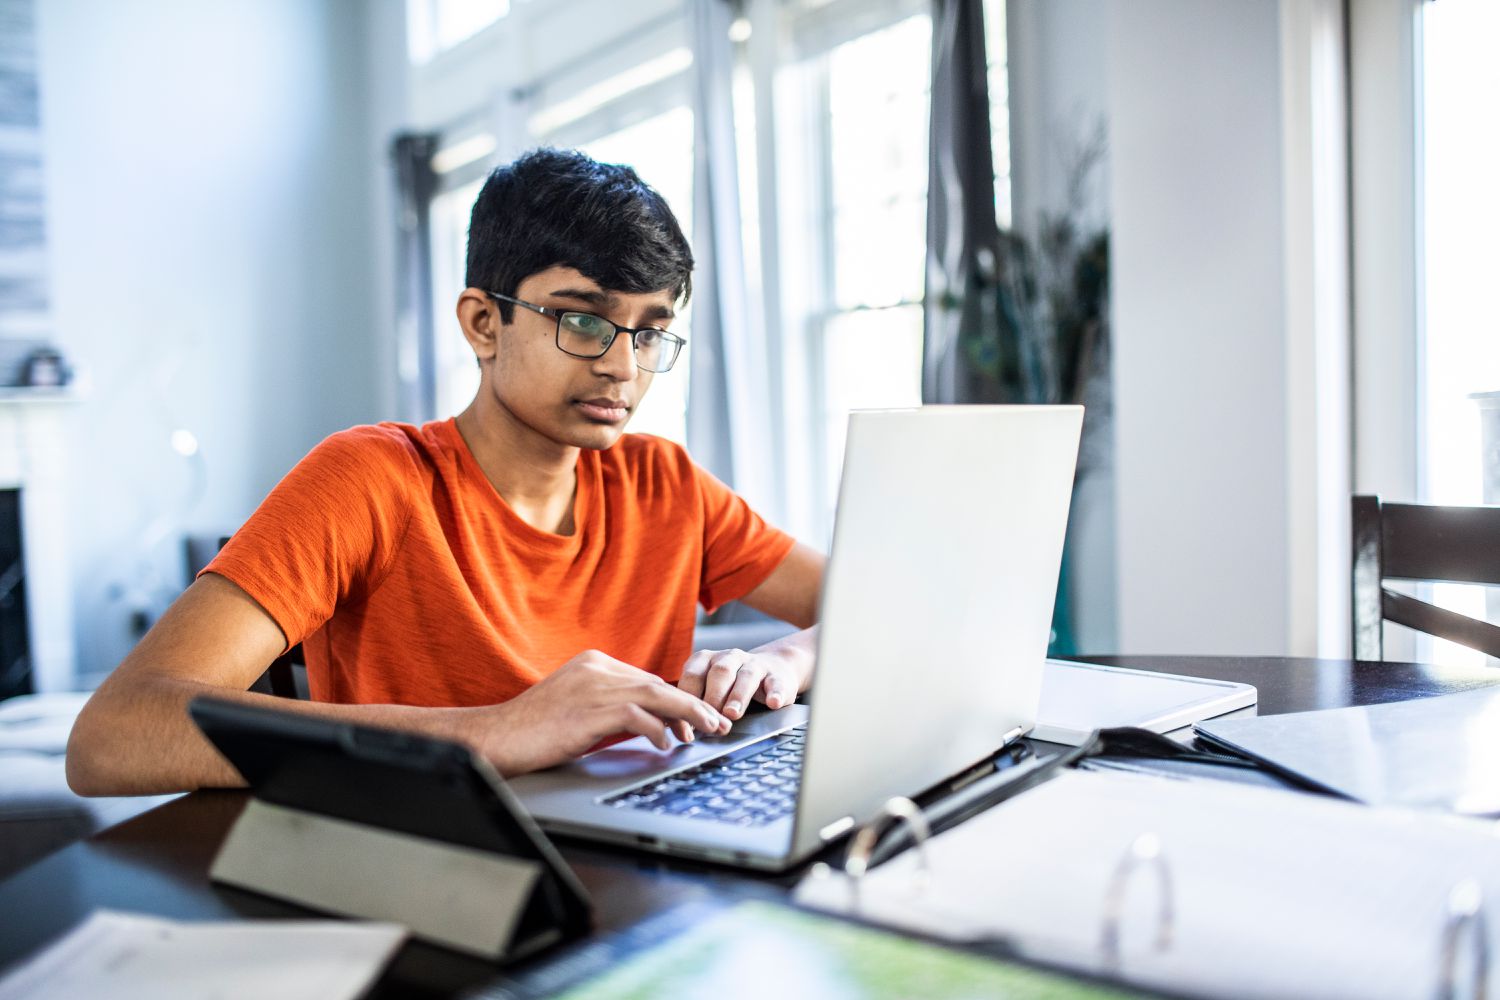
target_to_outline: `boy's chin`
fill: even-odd
[[[614,425],[598,425],[582,428],[570,436],[570,443],[577,447],[595,450],[606,450],[616,444],[625,433],[626,423]]]

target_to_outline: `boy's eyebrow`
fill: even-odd
[[[576,288],[563,288],[548,293],[554,297],[570,298],[598,306],[608,305],[617,300],[617,297],[598,289]]]
[[[547,293],[552,297],[573,299],[598,307],[608,307],[618,302],[618,296],[602,290],[585,288],[564,288]],[[646,318],[652,321],[667,321],[675,318],[675,312],[670,306],[657,304],[647,309]]]

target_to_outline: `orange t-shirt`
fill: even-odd
[[[628,434],[607,451],[583,450],[578,460],[574,534],[562,537],[525,524],[491,485],[451,419],[417,427],[392,423],[357,427],[328,437],[291,471],[206,569],[237,583],[272,616],[290,644],[304,643],[311,697],[332,702],[457,706],[497,703],[513,697],[583,650],[593,648],[675,682],[690,652],[697,603],[711,609],[755,589],[790,552],[793,538],[765,523],[741,498],[691,461],[682,447],[652,436]]]

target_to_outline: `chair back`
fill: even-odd
[[[1385,503],[1375,496],[1354,496],[1352,509],[1353,547],[1353,643],[1356,660],[1383,660],[1383,622],[1388,620],[1483,652],[1492,657],[1500,657],[1500,627],[1439,607],[1385,587],[1386,580],[1500,585],[1500,506],[1449,506]]]

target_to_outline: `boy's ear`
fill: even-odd
[[[501,322],[497,305],[481,290],[467,287],[458,298],[456,313],[462,332],[478,359],[482,362],[495,357]]]

